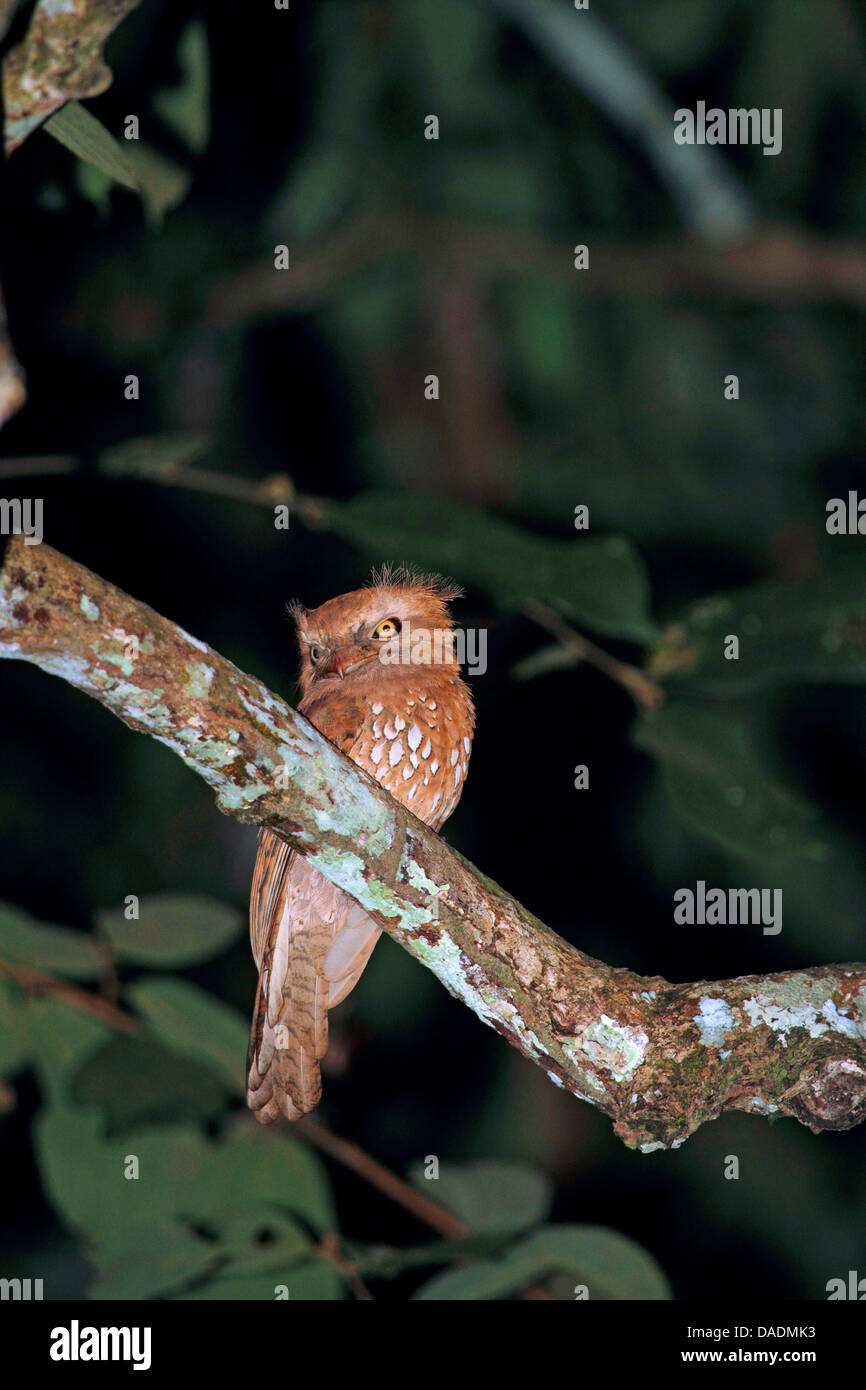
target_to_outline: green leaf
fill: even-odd
[[[104,964],[98,945],[93,938],[82,933],[41,923],[10,904],[0,903],[0,957],[10,962],[29,966],[40,971],[58,974],[76,979],[94,978],[101,974]]]
[[[106,1247],[122,1245],[132,1233],[161,1220],[190,1214],[185,1208],[208,1183],[212,1148],[192,1126],[169,1126],[136,1132],[120,1141],[107,1139],[102,1118],[95,1112],[57,1103],[39,1115],[35,1123],[35,1145],[43,1183],[53,1205],[69,1225]],[[139,1178],[128,1177],[131,1156],[138,1160]]]
[[[552,1226],[543,1228],[519,1243],[502,1260],[482,1262],[435,1276],[416,1293],[414,1297],[424,1300],[480,1300],[510,1297],[529,1285],[556,1271],[565,1271],[574,1277],[576,1285],[587,1285],[590,1300],[662,1300],[671,1297],[665,1276],[655,1261],[641,1246],[614,1231],[594,1226]]]
[[[79,158],[94,166],[103,174],[133,191],[139,191],[139,182],[127,151],[93,114],[75,100],[68,102],[44,122],[44,129]]]
[[[698,707],[682,701],[643,714],[632,733],[635,744],[659,760],[668,794],[679,817],[696,832],[730,852],[757,861],[779,864],[804,856],[817,862],[826,856],[826,848],[815,836],[816,815],[810,806],[779,785],[762,768],[740,722],[728,711]]]
[[[296,1265],[283,1276],[274,1272],[239,1278],[221,1277],[206,1284],[201,1288],[179,1296],[184,1301],[215,1300],[236,1302],[261,1300],[276,1301],[277,1290],[285,1286],[290,1300],[315,1301],[335,1300],[342,1297],[342,1285],[340,1277],[331,1265],[321,1258]]]
[[[515,356],[515,368],[520,380],[542,395],[550,393],[570,401],[574,399],[574,377],[581,364],[581,347],[575,327],[576,306],[559,288],[537,278],[519,277],[505,287],[503,292],[509,329],[506,340]]]
[[[542,1221],[548,1215],[552,1194],[551,1185],[547,1176],[525,1165],[500,1161],[480,1161],[466,1164],[442,1164],[437,1181],[425,1179],[423,1163],[411,1166],[410,1178],[414,1185],[427,1196],[431,1195],[466,1223],[472,1231],[482,1233],[505,1233],[521,1231]]]
[[[268,233],[278,242],[294,237],[307,242],[333,225],[344,212],[354,187],[358,171],[357,159],[330,143],[315,146],[301,157],[294,169],[287,187],[278,197],[267,218]]]
[[[97,1259],[98,1277],[89,1290],[90,1300],[141,1300],[169,1294],[214,1268],[223,1258],[219,1247],[196,1236],[177,1221],[161,1220],[136,1231]]]
[[[412,85],[425,94],[425,112],[435,112],[445,119],[478,123],[489,121],[493,99],[506,100],[500,87],[493,93],[490,78],[490,58],[497,37],[494,17],[481,8],[454,0],[402,0],[395,17],[406,32],[406,51],[411,54],[422,77],[416,84],[414,68],[411,72]]]
[[[210,62],[206,27],[201,20],[194,20],[183,30],[178,47],[178,59],[182,76],[179,84],[155,93],[152,103],[158,115],[174,132],[180,136],[194,153],[201,153],[207,146],[210,129],[210,83],[209,76]]]
[[[220,1163],[213,1166],[207,1187],[196,1199],[195,1210],[201,1218],[223,1226],[229,1213],[235,1220],[244,1208],[259,1211],[263,1204],[294,1213],[319,1234],[336,1230],[338,1223],[327,1177],[322,1162],[299,1141],[259,1126],[243,1123],[229,1130],[220,1147]]]
[[[447,573],[461,582],[473,583],[488,590],[506,609],[520,609],[530,598],[549,602],[574,619],[606,635],[642,642],[651,641],[656,632],[648,611],[649,587],[643,563],[629,542],[621,537],[557,539],[543,539],[484,513],[428,496],[367,492],[348,502],[328,502],[327,512],[329,528],[361,548],[379,562],[385,556]]]
[[[70,1080],[86,1058],[117,1035],[109,1026],[59,998],[32,998],[28,1003],[25,1016],[29,1037],[29,1053],[38,1072],[41,1087],[48,1097],[67,1097]]]
[[[245,1096],[245,1063],[248,1041],[248,1026],[236,1011],[192,984],[178,979],[159,979],[145,978],[130,988],[129,994],[135,1009],[147,1020],[157,1037],[171,1049],[205,1064],[216,1072],[234,1095]]]
[[[131,142],[128,154],[136,178],[148,221],[152,226],[159,227],[167,213],[173,210],[183,202],[192,184],[192,175],[188,170],[171,158],[163,154],[142,140]]]
[[[143,964],[182,967],[208,959],[218,954],[237,938],[244,924],[241,914],[234,908],[204,895],[161,894],[140,899],[138,920],[127,920],[122,909],[103,910],[97,916],[97,922],[122,960]]]
[[[233,1276],[249,1275],[289,1269],[310,1251],[310,1240],[299,1224],[286,1214],[264,1203],[246,1207],[236,1213],[222,1211],[220,1233],[221,1247],[231,1258],[231,1272]]]
[[[790,681],[863,683],[866,679],[866,570],[860,561],[823,575],[787,582],[772,581],[701,600],[665,629],[651,657],[650,673],[669,681],[688,679],[709,693],[743,693]],[[739,636],[739,659],[725,659],[725,639],[729,635]]]
[[[540,176],[536,153],[529,151],[524,155],[510,146],[475,151],[465,148],[452,151],[442,171],[442,199],[448,211],[455,216],[513,226],[531,227],[537,223],[542,197],[543,180]]]
[[[297,1256],[303,1236],[285,1213],[301,1219],[319,1234],[337,1227],[326,1177],[318,1160],[295,1141],[253,1131],[246,1120],[219,1142],[210,1142],[192,1125],[169,1125],[139,1129],[118,1139],[108,1137],[103,1119],[96,1112],[62,1103],[50,1105],[36,1120],[35,1141],[41,1177],[49,1198],[64,1221],[103,1250],[115,1249],[152,1223],[181,1221],[207,1231],[226,1259],[266,1257],[271,1246],[255,1247],[255,1234],[266,1226],[281,1244],[274,1257],[283,1264]]]
[[[27,1024],[26,1003],[20,996],[12,984],[0,976],[0,1077],[11,1075],[25,1064],[29,1055],[30,1039]]]
[[[188,1058],[178,1056],[151,1039],[119,1035],[85,1059],[74,1075],[71,1086],[71,1097],[76,1103],[102,1109],[112,1130],[124,1130],[147,1123],[211,1118],[224,1108],[227,1095],[226,1088],[209,1069]]]
[[[186,466],[207,453],[211,446],[209,436],[188,431],[135,437],[102,452],[98,460],[99,471],[112,477],[141,476],[150,476],[162,469],[169,473],[175,468]]]
[[[537,1272],[557,1269],[573,1273],[577,1281],[588,1285],[589,1298],[608,1300],[665,1300],[671,1297],[669,1284],[658,1263],[641,1245],[618,1232],[604,1227],[589,1225],[562,1225],[543,1228],[530,1236],[511,1251],[508,1260],[515,1266],[534,1267]]]

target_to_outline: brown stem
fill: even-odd
[[[323,1126],[319,1121],[307,1116],[294,1127],[304,1135],[309,1142],[353,1172],[422,1222],[446,1237],[456,1238],[469,1234],[469,1228],[459,1219],[391,1172],[354,1143],[335,1134]]]
[[[620,661],[596,645],[565,622],[555,610],[542,603],[532,600],[523,605],[525,614],[554,636],[565,650],[573,654],[575,664],[584,659],[627,690],[641,707],[654,708],[664,700],[664,690],[638,669]]]

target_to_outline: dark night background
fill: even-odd
[[[866,486],[861,350],[866,258],[865,11],[850,0],[615,0],[592,7],[622,65],[592,59],[596,87],[552,61],[531,23],[570,17],[584,61],[600,38],[570,7],[443,0],[206,8],[144,0],[107,44],[112,87],[85,105],[116,136],[137,112],[154,194],[174,191],[167,211],[108,181],[39,129],[2,169],[2,279],[14,352],[27,372],[28,399],[0,439],[3,494],[44,497],[46,541],[151,606],[294,700],[295,652],[284,603],[294,596],[311,606],[366,581],[372,563],[415,561],[465,584],[457,622],[489,630],[488,672],[472,681],[479,719],[468,784],[445,838],[556,931],[605,962],[682,982],[864,959],[864,540],[826,535],[826,500]],[[513,1159],[551,1175],[553,1221],[605,1225],[642,1245],[662,1267],[676,1298],[822,1299],[828,1279],[866,1268],[865,1132],[812,1134],[794,1122],[730,1113],[700,1129],[680,1150],[643,1156],[622,1146],[606,1117],[553,1086],[385,937],[358,988],[333,1016],[320,1119],[401,1174],[432,1153],[444,1163]],[[256,833],[217,813],[209,792],[167,749],[134,734],[68,685],[11,660],[0,670],[0,899],[40,920],[84,931],[128,894],[204,893],[244,913]],[[552,639],[522,610],[543,597],[604,650],[640,667],[698,600],[767,581],[779,587],[780,632],[745,646],[739,669],[658,674],[669,693],[658,735],[626,690],[589,665],[520,671]],[[54,1297],[83,1295],[94,1263],[42,1166],[34,1133],[51,1087],[25,1055],[7,1068],[0,1197],[0,1271],[46,1277]],[[719,146],[675,188],[656,156],[678,106],[783,107],[784,150]],[[649,609],[596,623],[570,590],[570,551],[613,535],[627,538],[648,581]],[[713,885],[783,887],[785,929],[676,927],[672,893],[700,878]],[[431,1233],[339,1165],[324,1161],[345,1239],[358,1245],[420,1245]],[[161,459],[167,434],[189,446],[189,465],[249,483],[243,499],[136,476],[116,447],[140,438],[145,469]],[[244,929],[220,955],[175,972],[248,1017],[256,978]],[[739,739],[756,817],[716,811],[714,772],[702,786],[703,752],[724,764]],[[317,527],[300,507],[282,532],[254,485],[286,473],[301,495],[342,504]],[[850,624],[825,662],[796,637],[837,570],[842,576],[827,619]],[[642,134],[622,118],[626,75],[648,75],[667,124]],[[845,265],[810,293],[783,260],[789,238]],[[192,1118],[213,1136],[240,1105],[220,1084]],[[434,1270],[371,1282],[377,1298],[405,1298]],[[519,533],[546,551],[549,577],[540,584],[524,571]],[[22,480],[17,460],[60,455],[63,472]],[[286,242],[293,264],[274,290],[273,245]],[[147,1123],[182,1122],[165,1093]],[[508,525],[498,549],[480,529],[482,515]],[[590,270],[570,270],[574,244],[590,246]],[[589,535],[572,526],[577,504],[590,505]],[[426,374],[440,375],[441,400],[424,401]],[[439,142],[422,139],[428,112],[441,119]],[[140,400],[123,399],[126,374],[140,376]],[[605,248],[621,255],[622,276],[605,273]],[[574,790],[574,767],[589,765],[590,790]],[[726,374],[739,375],[740,400],[723,398]],[[722,1176],[730,1154],[740,1157],[739,1181]],[[78,1102],[85,1082],[70,1073],[63,1082]],[[121,963],[122,988],[146,972]],[[5,47],[27,27],[23,6]]]

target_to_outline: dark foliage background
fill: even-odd
[[[129,112],[140,117],[147,198],[122,188],[38,130],[3,170],[2,274],[13,341],[28,378],[29,401],[2,434],[8,495],[21,458],[58,454],[64,472],[25,485],[45,500],[45,538],[291,696],[296,662],[283,605],[295,595],[311,606],[365,581],[372,562],[418,561],[466,584],[459,622],[489,630],[489,671],[474,681],[479,726],[469,781],[447,838],[560,934],[611,963],[684,981],[863,958],[866,583],[861,538],[826,535],[826,500],[866,485],[861,358],[866,171],[863,7],[848,0],[613,0],[592,9],[619,61],[569,6],[413,0],[235,8],[144,0],[108,43],[114,85],[86,107],[119,138]],[[600,1114],[557,1090],[385,938],[355,993],[333,1017],[322,1120],[401,1173],[433,1154],[445,1164],[514,1159],[551,1176],[552,1221],[607,1226],[646,1248],[680,1297],[824,1298],[827,1280],[866,1268],[864,1132],[813,1135],[794,1123],[728,1114],[672,1153],[629,1153]],[[203,894],[244,913],[255,833],[223,817],[178,760],[60,682],[9,661],[0,680],[0,899],[40,920],[85,931],[128,894]],[[80,1114],[107,1116],[127,1147],[137,1124],[201,1127],[213,1140],[241,1108],[224,1073],[153,1051],[142,1059],[96,1033],[77,1039],[74,1012],[43,1002],[13,1048],[26,1003],[6,985],[6,1111],[1,1121],[0,1271],[46,1278],[53,1297],[126,1289],[126,1297],[173,1295],[191,1272],[214,1273],[200,1249],[183,1247],[170,1277],[125,1285],[110,1234],[66,1190],[92,1182]],[[706,150],[707,166],[669,174],[673,109],[697,102],[784,108],[784,153],[772,159],[753,146]],[[544,598],[597,643],[634,666],[648,659],[669,697],[654,715],[592,666],[523,667],[552,641],[524,612],[527,600]],[[311,1163],[303,1178],[331,1190],[350,1247],[421,1245],[430,1233],[339,1165]],[[700,878],[716,886],[782,886],[785,930],[677,928],[671,895]],[[246,1017],[255,977],[239,914],[225,947],[173,972]],[[802,294],[779,271],[778,226],[847,261],[849,290]],[[250,485],[241,499],[138,474],[185,455],[184,467],[231,475]],[[333,509],[294,509],[288,533],[273,528],[273,497],[254,488],[275,473]],[[621,116],[630,72],[650,76],[662,122],[637,132]],[[236,1260],[223,1296],[250,1296],[249,1231],[220,1233]],[[723,267],[741,244],[767,247],[766,273],[737,285]],[[334,1223],[330,1211],[298,1197],[281,1241]],[[376,1297],[404,1298],[432,1274],[428,1269],[371,1281]],[[338,1296],[346,1285],[313,1261],[296,1296]],[[259,1147],[240,1169],[261,1206],[272,1200]],[[540,31],[555,12],[573,26],[551,62]],[[686,624],[699,654],[683,669],[669,623]],[[774,588],[697,612],[706,597],[763,583]],[[172,1213],[163,1247],[140,1258],[162,1272],[178,1230]],[[592,278],[606,247],[619,247],[622,275]],[[741,663],[718,660],[725,632],[741,632]],[[712,265],[698,284],[684,269],[702,244]],[[668,289],[659,293],[652,255],[674,257]],[[120,954],[124,991],[148,971]],[[589,244],[590,270],[570,269],[574,244]],[[292,270],[273,270],[275,244],[290,246]],[[140,1095],[140,1112],[111,1113],[125,1093]],[[208,1223],[204,1206],[185,1237],[195,1247]],[[440,375],[441,400],[424,400],[426,374]],[[574,531],[577,505],[590,506],[589,535]],[[429,112],[441,119],[439,142],[422,138]],[[590,766],[590,790],[574,790],[574,767]],[[124,399],[126,374],[139,374],[140,400]],[[724,399],[726,373],[740,377],[740,400]],[[740,1180],[724,1180],[725,1156],[739,1156]],[[611,536],[632,548],[592,549]]]

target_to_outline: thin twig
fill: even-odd
[[[131,1035],[143,1036],[146,1030],[135,1017],[100,995],[88,991],[65,980],[58,979],[25,965],[0,959],[0,974],[13,980],[29,993],[35,995],[47,995],[58,998],[115,1029]]]
[[[297,1131],[303,1133],[309,1142],[353,1172],[422,1222],[446,1237],[457,1238],[470,1234],[470,1229],[465,1223],[390,1171],[354,1143],[335,1134],[313,1118],[307,1116],[294,1127]]]
[[[557,639],[562,647],[573,655],[575,665],[583,660],[594,666],[628,691],[640,706],[646,708],[655,708],[664,700],[665,696],[663,689],[638,669],[617,659],[596,645],[565,622],[555,610],[542,603],[532,600],[523,605],[525,614]]]

